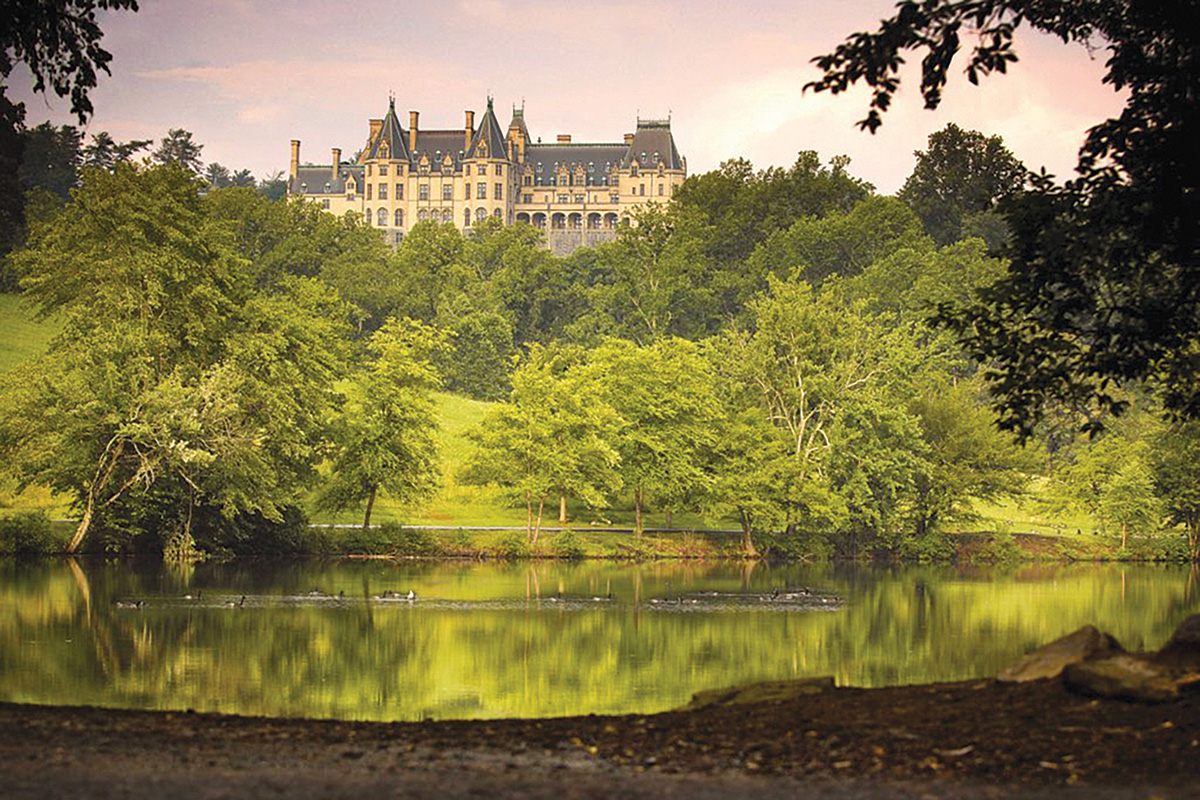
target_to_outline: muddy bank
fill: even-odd
[[[989,681],[877,689],[826,689],[791,699],[642,716],[409,723],[362,723],[0,704],[0,797],[17,798],[78,795],[92,797],[220,797],[361,798],[381,791],[388,797],[471,797],[486,794],[531,798],[652,797],[1059,797],[1193,797],[1200,774],[1200,695],[1190,692],[1174,702],[1158,704],[1092,699],[1071,693],[1053,678],[1019,685]]]

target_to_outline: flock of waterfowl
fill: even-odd
[[[655,610],[731,611],[753,609],[810,611],[819,610],[836,610],[845,603],[842,599],[834,595],[807,588],[775,588],[761,592],[702,591],[693,593],[673,592],[670,582],[666,582],[666,592],[662,595],[632,602],[632,606]],[[434,598],[423,605],[463,610],[542,605],[552,608],[592,608],[606,604],[627,605],[610,591],[603,595],[569,595],[560,591],[551,596],[495,601],[466,601]],[[252,606],[282,605],[299,605],[328,602],[359,603],[362,599],[346,595],[343,589],[334,594],[314,588],[306,593],[269,598],[262,596],[250,600]],[[186,604],[217,608],[245,608],[248,596],[206,595],[198,591],[180,596],[149,599],[150,604],[160,606]],[[408,592],[388,590],[366,597],[371,602],[386,605],[394,604],[415,605],[419,598],[412,588]],[[120,610],[138,610],[147,607],[147,599],[117,599],[112,606]]]

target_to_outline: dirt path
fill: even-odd
[[[1080,698],[1065,691],[1056,680],[1015,686],[986,681],[935,686],[832,690],[791,701],[642,716],[390,724],[244,718],[208,715],[0,705],[0,797],[13,800],[54,797],[121,798],[389,798],[709,798],[996,797],[1179,798],[1200,796],[1200,697],[1154,706]]]

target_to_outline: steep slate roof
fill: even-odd
[[[559,165],[565,164],[574,172],[575,165],[581,163],[587,171],[589,185],[608,185],[609,167],[618,168],[628,152],[624,143],[556,143],[552,144],[535,144],[526,146],[526,166],[534,170],[535,185],[549,185],[551,177],[556,176]]]
[[[486,144],[486,158],[508,158],[505,136],[496,119],[493,108],[493,99],[489,97],[487,103],[487,109],[473,138],[467,157],[472,158],[481,157],[482,148],[480,144]]]
[[[355,177],[356,191],[362,191],[364,167],[342,163],[339,167],[337,179],[333,179],[332,165],[305,165],[298,167],[296,179],[290,179],[289,192],[293,194],[339,194],[345,191],[347,178],[351,175]]]
[[[395,112],[395,98],[389,98],[389,111],[384,119],[379,133],[370,144],[364,159],[369,160],[379,158],[391,158],[401,160],[408,160],[412,157],[408,149],[407,134],[401,126]],[[386,154],[381,154],[382,150],[386,150]]]
[[[682,160],[677,150],[671,133],[669,120],[647,120],[639,119],[632,143],[622,165],[627,167],[636,159],[638,166],[643,169],[657,168],[659,160],[663,161],[667,169],[683,169]]]

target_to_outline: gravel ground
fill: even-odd
[[[831,690],[791,700],[640,716],[388,724],[251,718],[215,715],[0,704],[0,797],[10,800],[56,797],[113,798],[392,798],[696,798],[1072,798],[1200,798],[1200,694],[1161,706],[1090,699],[1068,693],[1057,680],[1014,685],[982,681],[930,686]]]

